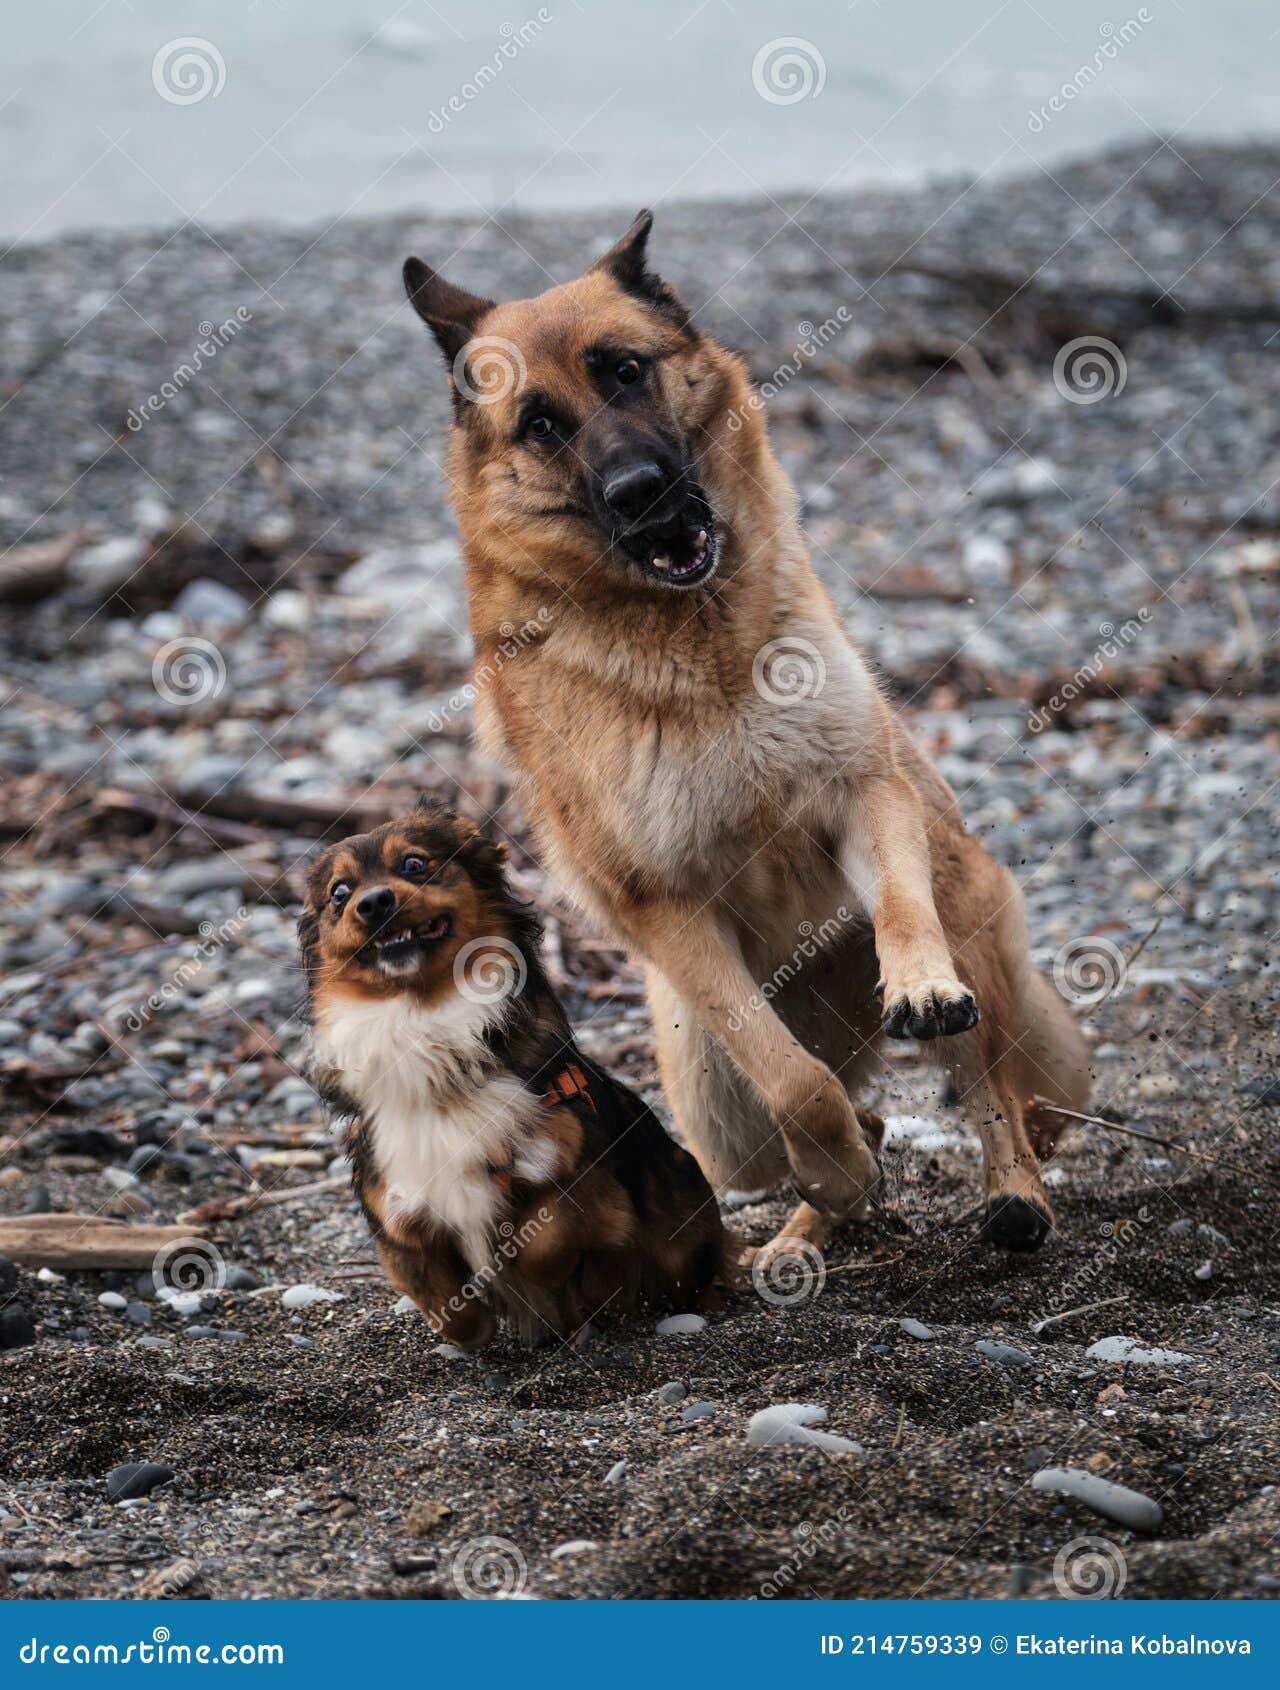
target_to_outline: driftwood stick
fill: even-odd
[[[271,1190],[256,1190],[238,1198],[210,1201],[178,1216],[179,1224],[200,1224],[214,1220],[238,1219],[261,1207],[287,1204],[313,1196],[346,1188],[349,1184],[348,1176],[344,1173],[296,1187]]]
[[[1037,1337],[1050,1327],[1078,1315],[1114,1305],[1128,1302],[1129,1298],[1126,1293],[1084,1305],[1043,1318],[1032,1325],[1031,1330]]]
[[[1256,1171],[1210,1153],[1197,1150],[1174,1139],[1146,1132],[1099,1117],[1052,1104],[1037,1096],[1033,1101],[1035,1107],[1070,1119],[1134,1138],[1205,1162],[1211,1165],[1221,1166],[1250,1178],[1256,1177]]]
[[[181,1241],[206,1245],[183,1225],[128,1224],[95,1215],[45,1214],[0,1219],[0,1253],[25,1267],[47,1267],[54,1270],[141,1269],[151,1266],[159,1250]]]

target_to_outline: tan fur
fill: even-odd
[[[1087,1051],[1068,1013],[1029,970],[1019,894],[1012,879],[966,831],[951,790],[888,709],[809,564],[788,480],[774,457],[742,363],[727,351],[624,291],[605,265],[532,301],[487,307],[470,327],[476,348],[492,338],[519,348],[530,386],[587,405],[583,349],[607,337],[659,360],[662,410],[688,443],[723,539],[720,568],[707,585],[681,593],[637,581],[605,556],[601,532],[565,506],[574,453],[539,458],[512,433],[517,397],[471,409],[452,435],[449,459],[482,686],[476,712],[484,746],[520,770],[531,823],[550,867],[603,928],[645,959],[662,1078],[681,1130],[714,1181],[751,1186],[792,1178],[809,1201],[794,1225],[806,1237],[860,1208],[879,1172],[851,1103],[878,1042],[877,973],[887,1012],[960,1011],[974,993],[982,1023],[935,1044],[982,1134],[988,1198],[1027,1197],[1049,1213],[1025,1114],[1035,1091],[1076,1108],[1087,1098]],[[810,696],[779,703],[761,694],[752,665],[778,639],[800,640],[817,655],[825,680]],[[840,940],[763,1003],[759,988],[795,949],[802,922],[820,926],[845,908]],[[501,649],[511,627],[537,630],[515,653]]]

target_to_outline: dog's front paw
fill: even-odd
[[[979,1023],[979,1011],[974,995],[954,978],[942,978],[916,982],[893,992],[886,991],[882,1024],[885,1034],[891,1038],[929,1040],[969,1031]]]

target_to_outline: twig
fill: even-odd
[[[1141,1131],[1135,1128],[1050,1103],[1037,1096],[1033,1101],[1036,1107],[1082,1123],[1090,1124],[1183,1154],[1211,1164],[1224,1167],[1251,1179],[1256,1177],[1256,1170],[1247,1169],[1224,1158],[1200,1151],[1173,1139]]]
[[[1031,1331],[1038,1336],[1051,1326],[1064,1321],[1076,1315],[1094,1311],[1106,1307],[1126,1302],[1130,1299],[1126,1293],[1078,1307],[1046,1317],[1032,1325]]]
[[[210,1201],[186,1212],[177,1218],[180,1225],[198,1224],[210,1220],[238,1219],[261,1207],[285,1204],[312,1196],[345,1188],[349,1182],[345,1173],[293,1188],[251,1192],[240,1198]]]

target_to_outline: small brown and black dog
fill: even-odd
[[[694,1158],[672,1141],[647,1105],[580,1051],[541,963],[539,923],[506,884],[503,849],[455,812],[424,802],[408,816],[325,849],[310,871],[300,933],[321,1092],[350,1122],[347,1137],[355,1190],[373,1230],[387,1276],[449,1341],[475,1348],[493,1336],[499,1314],[528,1342],[570,1336],[599,1312],[633,1308],[642,1300],[683,1309],[715,1305],[724,1265],[723,1235],[714,1197]]]
[[[773,1246],[825,1241],[832,1222],[860,1211],[879,1174],[873,1146],[853,1104],[883,1034],[933,1043],[983,1138],[989,1239],[1012,1250],[1036,1247],[1052,1224],[1038,1165],[1061,1119],[1036,1103],[1083,1109],[1090,1084],[1087,1047],[1063,1001],[1030,966],[1019,888],[966,829],[954,794],[888,707],[810,565],[790,484],[770,448],[762,408],[741,361],[697,329],[675,292],[648,268],[646,214],[582,276],[530,300],[498,304],[449,283],[416,258],[405,264],[406,291],[449,361],[454,399],[448,466],[464,546],[482,743],[521,772],[531,823],[547,863],[602,926],[645,959],[662,1078],[681,1133],[713,1182],[756,1188],[791,1178],[805,1199]],[[815,958],[796,964],[804,936],[833,934]]]

